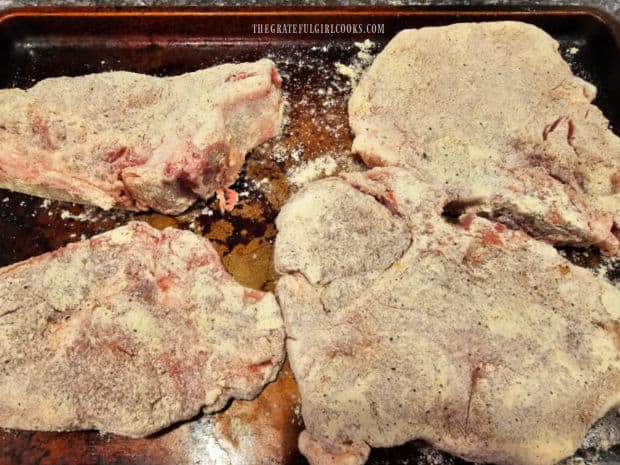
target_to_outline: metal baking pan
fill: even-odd
[[[115,70],[128,70],[157,75],[173,75],[225,62],[273,58],[282,74],[287,101],[287,123],[283,135],[252,151],[235,189],[241,194],[240,204],[230,213],[221,214],[215,202],[200,202],[180,217],[98,210],[0,190],[0,267],[110,229],[131,219],[142,219],[157,227],[173,226],[190,229],[212,240],[228,269],[242,285],[273,291],[276,276],[272,263],[275,216],[284,202],[303,180],[344,169],[360,169],[360,164],[350,152],[352,138],[347,123],[346,106],[353,78],[365,65],[362,52],[377,53],[400,29],[458,22],[509,19],[527,21],[542,27],[560,42],[562,52],[576,74],[594,83],[599,89],[596,103],[610,120],[612,127],[620,128],[620,21],[606,12],[588,8],[508,10],[392,8],[304,8],[283,10],[248,8],[230,10],[198,9],[164,9],[160,10],[64,8],[18,9],[0,12],[0,87],[28,87],[43,78]],[[235,401],[222,413],[173,427],[151,438],[130,439],[93,432],[54,433],[0,430],[0,465],[34,464],[49,465],[158,465],[211,464],[242,465],[306,463],[296,449],[296,439],[301,427],[297,387],[287,366],[278,380],[252,402]],[[454,464],[463,462],[414,442],[395,448],[373,450],[369,464]],[[596,250],[581,252],[566,250],[569,258],[583,266],[599,267],[601,259]],[[618,461],[613,448],[598,459]],[[606,275],[616,281],[620,274],[611,264]],[[589,457],[586,449],[580,455]]]

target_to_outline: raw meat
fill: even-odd
[[[278,281],[277,294],[285,321],[289,359],[300,388],[305,428],[298,444],[312,465],[364,463],[371,447],[388,447],[421,438],[444,450],[473,461],[515,465],[550,465],[571,454],[578,447],[591,424],[620,402],[620,291],[604,279],[563,259],[552,246],[468,212],[455,223],[441,214],[449,198],[445,192],[416,178],[410,169],[377,168],[365,173],[353,173],[312,183],[291,198],[277,218],[276,268],[285,275]],[[370,211],[379,219],[377,223],[363,220]],[[314,207],[309,211],[309,199],[314,199]],[[400,233],[404,221],[408,233]]]
[[[153,209],[166,214],[180,214],[198,198],[208,199],[217,190],[225,188],[234,182],[249,150],[280,132],[282,120],[281,81],[273,63],[265,59],[254,63],[226,64],[174,77],[161,78],[126,72],[109,72],[72,78],[64,77],[43,80],[29,90],[13,89],[0,90],[0,187],[47,198],[95,205],[105,209],[118,208],[133,210]]]
[[[217,254],[207,240],[187,231],[168,229],[161,232],[137,221],[90,239],[0,270],[0,427],[34,430],[66,430],[95,429],[134,437],[148,435],[179,421],[221,409],[232,398],[252,399],[276,376],[284,357],[284,334],[281,313],[273,295],[242,287],[225,270]]]
[[[594,86],[574,76],[558,52],[558,44],[543,31],[531,25],[517,22],[491,22],[475,24],[468,23],[401,31],[380,53],[355,90],[349,102],[350,123],[355,135],[353,147],[370,166],[400,166],[415,169],[424,180],[440,186],[450,193],[454,207],[482,212],[512,228],[521,228],[534,236],[556,244],[598,245],[609,254],[618,253],[618,241],[614,234],[620,221],[620,139],[608,129],[608,121],[597,107],[591,104],[596,92]]]

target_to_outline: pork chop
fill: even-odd
[[[161,78],[127,72],[109,72],[76,77],[62,77],[43,80],[29,90],[9,89],[0,90],[0,187],[41,197],[94,205],[107,209],[114,207],[135,210],[153,209],[166,214],[180,214],[198,198],[208,199],[217,190],[227,187],[234,182],[249,150],[280,132],[282,120],[281,81],[273,63],[265,59],[254,63],[226,64],[178,76]]]
[[[556,244],[598,245],[609,254],[618,253],[618,241],[613,233],[620,223],[620,140],[608,127],[608,121],[597,107],[591,104],[596,92],[595,87],[574,75],[558,51],[558,43],[538,27],[518,22],[461,23],[459,24],[401,31],[380,53],[353,93],[349,102],[350,123],[355,135],[353,147],[369,166],[400,166],[415,169],[424,180],[440,186],[450,193],[456,207],[482,212],[512,228],[521,228],[534,236]]]
[[[371,447],[390,447],[418,438],[468,460],[511,465],[550,465],[573,453],[592,424],[620,401],[620,291],[607,281],[565,260],[553,247],[498,223],[467,213],[455,224],[441,217],[449,198],[443,190],[427,184],[405,168],[376,168],[365,173],[353,173],[314,182],[292,197],[277,218],[278,235],[275,245],[276,268],[285,275],[278,281],[277,294],[285,321],[289,359],[300,389],[305,430],[299,440],[300,448],[312,465],[363,464]],[[364,221],[368,212],[376,212],[377,222]],[[309,213],[308,198],[317,205]],[[344,257],[346,266],[333,265]],[[379,261],[376,250],[384,250]]]
[[[161,232],[143,223],[135,222],[98,236],[2,269],[0,275],[0,425],[7,428],[59,431],[93,429],[134,437],[148,435],[179,421],[221,409],[232,398],[253,399],[277,374],[284,357],[284,334],[281,313],[273,295],[242,287],[225,270],[217,254],[207,240],[187,231],[168,229]]]

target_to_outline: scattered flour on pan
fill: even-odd
[[[214,213],[212,209],[207,206],[200,210],[200,214],[208,216],[213,216]]]
[[[558,250],[558,253],[563,257],[570,260],[574,263],[589,270],[595,275],[599,277],[608,279],[614,285],[620,289],[620,257],[600,255],[587,249],[575,250],[569,255],[565,250]]]
[[[616,408],[609,412],[602,418],[595,423],[590,429],[581,446],[581,449],[592,451],[596,454],[596,451],[606,450],[616,444],[620,444],[620,408]]]
[[[453,458],[442,452],[428,445],[424,445],[419,448],[419,456],[416,462],[419,465],[452,465],[454,462]]]
[[[371,53],[377,44],[367,39],[363,42],[355,42],[354,44],[359,50],[349,65],[338,62],[335,63],[336,71],[348,79],[352,88],[355,88],[366,68],[371,65],[375,57],[376,56]]]
[[[620,289],[620,279],[618,279],[620,272],[620,257],[602,257],[601,262],[598,267],[594,269],[595,274],[599,276],[606,277],[613,283],[616,288]],[[620,418],[619,417],[618,425],[619,430],[620,428]],[[620,409],[618,409],[618,416],[620,417],[620,413]],[[620,432],[619,434],[619,440],[620,438]]]
[[[270,158],[278,163],[283,163],[288,158],[289,154],[288,150],[286,149],[285,145],[281,144],[276,144],[272,149],[269,154]]]
[[[292,167],[286,172],[287,179],[294,187],[301,187],[310,182],[322,178],[334,175],[341,171],[352,172],[366,169],[361,162],[349,152],[343,151],[344,152],[322,154],[316,158],[307,161],[303,161]]]
[[[129,211],[115,210],[106,211],[94,206],[74,204],[68,204],[47,199],[42,199],[40,204],[37,208],[40,210],[46,211],[48,216],[58,216],[63,220],[86,222],[93,223],[106,220],[110,220],[115,221],[117,225],[125,222],[133,217],[134,213]],[[82,210],[78,213],[71,211],[74,207],[78,207]],[[62,207],[66,205],[72,206],[66,209]],[[32,216],[36,216],[35,212]]]
[[[96,222],[106,220],[110,220],[115,221],[118,225],[132,219],[135,212],[118,210],[112,210],[106,211],[94,206],[82,206],[83,210],[80,214],[73,214],[70,210],[64,209],[60,211],[60,217],[64,220],[71,220],[83,222]]]
[[[299,147],[297,147],[290,153],[290,157],[296,162],[298,162],[301,160],[301,156],[303,153],[303,148]]]
[[[305,162],[300,165],[290,169],[287,173],[287,177],[292,184],[299,187],[317,179],[334,174],[338,167],[337,161],[331,155],[324,155],[312,160]]]
[[[258,180],[249,178],[240,182],[237,188],[238,194],[240,199],[254,197],[257,192],[269,186],[270,186],[269,179],[265,178]]]
[[[304,152],[304,148],[301,146],[296,147],[290,151],[284,144],[275,144],[269,153],[270,158],[278,163],[282,163],[290,159],[297,163],[301,161],[301,158]]]
[[[74,214],[68,210],[62,210],[60,215],[61,219],[66,220],[66,219],[75,220],[83,222],[93,221],[97,219],[92,216],[92,212],[87,210],[86,210],[79,214]]]

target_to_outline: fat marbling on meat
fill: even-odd
[[[134,437],[150,435],[176,422],[221,409],[232,398],[252,399],[276,376],[284,358],[284,334],[281,313],[273,295],[242,287],[227,273],[209,241],[193,233],[169,228],[159,232],[145,223],[133,222],[111,231],[46,254],[0,269],[0,427],[20,429],[61,431],[92,429]]]
[[[272,61],[264,59],[253,63],[225,64],[173,77],[157,77],[122,71],[45,79],[28,90],[16,89],[0,89],[0,187],[37,196],[110,208],[137,210],[153,209],[166,214],[180,214],[198,198],[209,199],[216,191],[225,189],[235,181],[244,162],[246,152],[280,132],[282,121],[281,80]]]
[[[608,128],[608,121],[597,107],[591,104],[597,91],[594,86],[575,76],[558,51],[558,43],[541,29],[525,23],[501,21],[481,23],[465,23],[400,31],[376,58],[354,91],[349,102],[350,124],[355,135],[353,149],[371,166],[401,166],[415,170],[426,181],[442,187],[454,197],[453,207],[481,212],[513,228],[521,228],[536,237],[555,244],[598,245],[607,253],[614,254],[619,250],[616,232],[620,219],[620,139]]]
[[[443,189],[425,182],[408,169],[389,167],[314,182],[295,194],[283,208],[276,222],[279,232],[275,246],[275,265],[282,274],[276,290],[285,321],[288,355],[300,389],[305,430],[300,437],[299,446],[312,465],[361,464],[366,460],[370,447],[388,447],[423,438],[439,448],[470,460],[510,465],[550,465],[573,453],[592,424],[620,401],[620,291],[603,278],[571,264],[550,245],[472,213],[464,213],[456,224],[441,215],[450,198]]]

